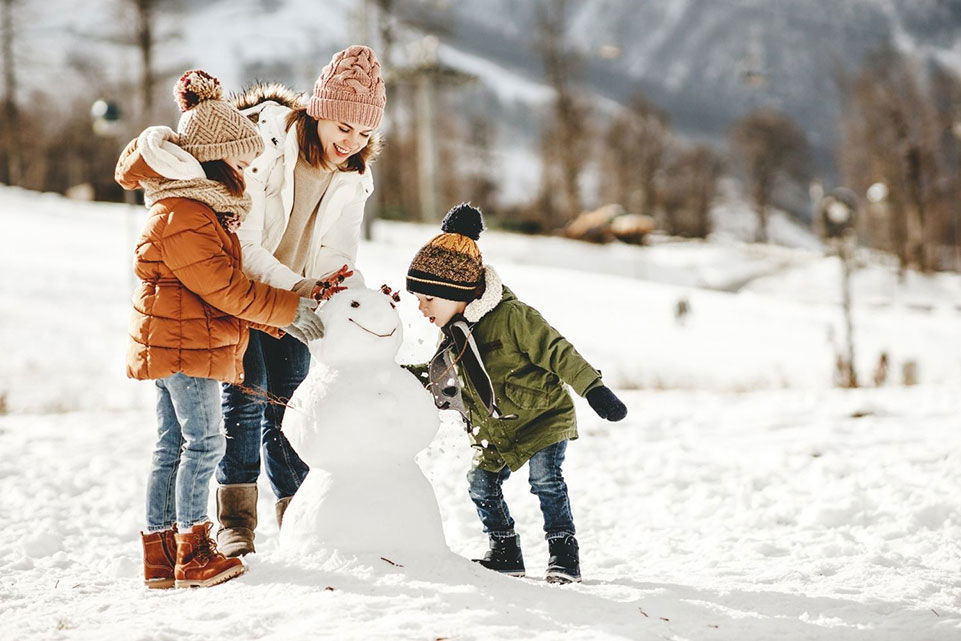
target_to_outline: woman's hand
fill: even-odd
[[[328,299],[337,293],[348,288],[341,286],[341,284],[354,273],[347,265],[343,265],[340,269],[325,278],[315,281],[315,285],[311,290],[310,294],[313,299],[320,301]]]

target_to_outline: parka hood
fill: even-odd
[[[306,106],[306,95],[295,91],[279,83],[257,83],[230,97],[229,102],[239,110],[243,111],[267,102],[274,102],[288,108],[293,109]]]
[[[470,302],[465,309],[464,316],[468,322],[475,323],[492,310],[503,300],[510,300],[515,298],[512,292],[504,286],[499,276],[491,266],[487,264],[484,271],[485,290],[481,297]]]
[[[229,102],[255,122],[260,118],[260,111],[267,113],[274,104],[291,110],[306,107],[309,94],[297,92],[279,83],[259,83],[251,86],[241,92],[230,97]],[[375,131],[371,136],[370,141],[359,153],[363,159],[365,165],[374,161],[380,154],[383,144],[380,134]],[[266,138],[283,138],[287,132],[285,119],[288,112],[283,110],[279,110],[283,117],[276,122],[271,124],[270,134]],[[262,110],[256,108],[266,103],[273,103]]]
[[[198,160],[178,145],[179,135],[168,127],[154,126],[146,129],[123,150],[115,169],[115,180],[125,189],[138,189],[142,180],[168,179],[173,180],[188,180],[206,177]]]

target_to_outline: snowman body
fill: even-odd
[[[402,341],[402,323],[389,297],[378,291],[358,288],[336,294],[319,312],[326,329],[325,337],[309,345],[314,363],[308,376],[294,394],[285,415],[283,430],[296,452],[312,469],[286,511],[280,537],[282,547],[302,552],[333,551],[389,557],[396,562],[410,561],[418,556],[449,553],[433,488],[415,461],[415,455],[429,445],[439,429],[439,417],[430,395],[411,374],[396,364],[395,358]]]

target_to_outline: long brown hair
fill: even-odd
[[[292,126],[296,125],[297,139],[301,158],[307,163],[316,168],[323,168],[327,166],[322,143],[317,129],[318,121],[307,113],[306,107],[293,108],[286,118],[286,126],[285,130],[289,132]],[[339,171],[364,173],[368,164],[380,151],[381,143],[379,138],[376,134],[372,134],[370,140],[364,148],[349,157],[343,167],[338,167]]]
[[[242,196],[245,190],[245,182],[242,174],[238,172],[223,160],[214,160],[212,161],[202,162],[201,166],[207,178],[223,184],[231,195],[237,197]]]

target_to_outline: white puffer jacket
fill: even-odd
[[[247,117],[257,116],[257,124],[265,145],[265,151],[245,171],[248,192],[252,199],[252,208],[238,232],[241,243],[244,272],[250,277],[279,288],[290,289],[305,276],[296,273],[276,259],[273,254],[281,242],[291,214],[294,198],[294,172],[299,152],[297,136],[293,126],[289,132],[285,130],[286,118],[292,109],[275,101],[266,101],[242,111]],[[363,172],[335,172],[330,184],[320,203],[305,267],[306,278],[323,278],[346,264],[356,272],[346,284],[350,286],[364,286],[363,278],[355,265],[362,228],[365,203],[374,189],[370,166]]]

